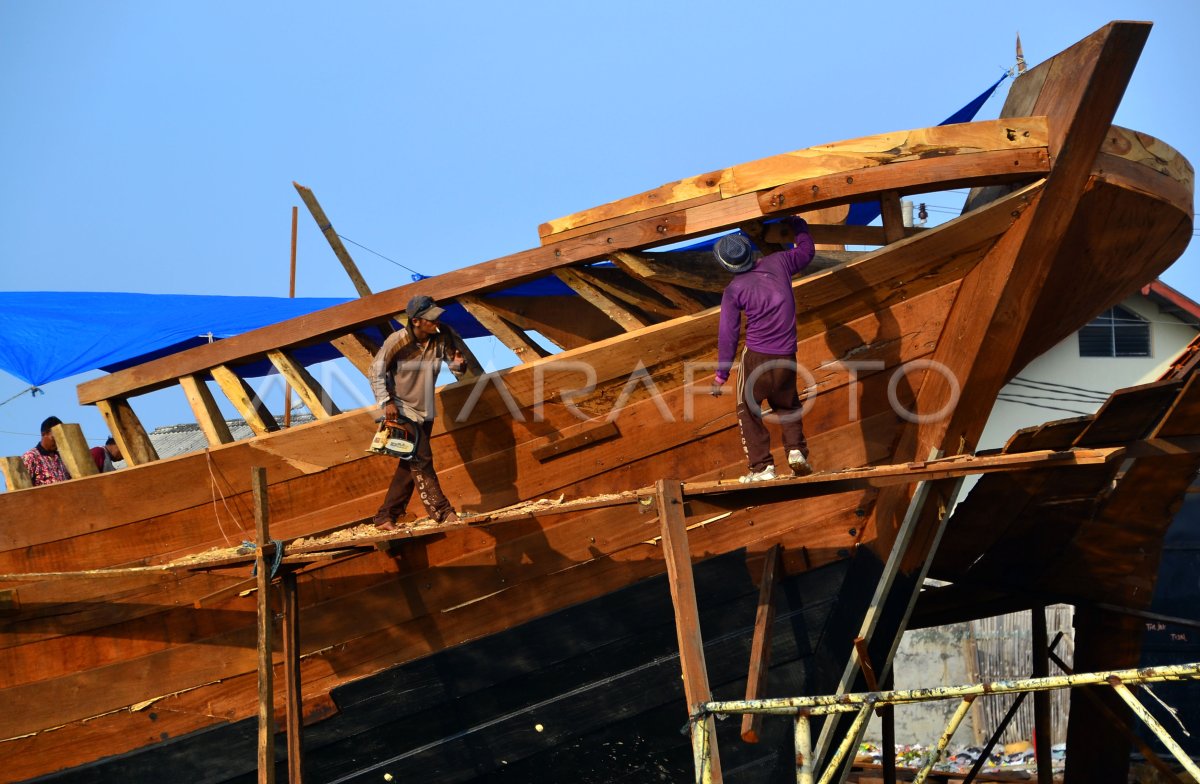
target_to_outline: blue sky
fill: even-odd
[[[896,4],[662,2],[446,4],[271,2],[86,2],[3,0],[0,4],[0,158],[1,289],[286,295],[293,179],[312,187],[341,234],[429,275],[535,246],[538,223],[689,175],[813,144],[936,123],[982,90],[1014,62],[1014,35],[1020,31],[1027,60],[1034,65],[1115,18],[1145,19],[1156,23],[1116,121],[1165,140],[1194,162],[1200,159],[1200,115],[1193,82],[1200,72],[1200,2],[1092,2],[978,6],[959,2]],[[107,435],[98,414],[75,404],[75,378],[49,384],[45,395],[0,405],[0,454],[16,454],[31,446],[40,420],[50,414],[81,423],[95,444]],[[297,295],[354,296],[345,274],[302,206]],[[350,245],[365,278],[376,291],[408,282],[407,271]],[[1192,247],[1163,279],[1200,300],[1200,251]],[[134,403],[148,428],[185,419],[187,408]],[[26,383],[0,372],[0,401],[18,394]],[[1007,81],[979,115],[996,116],[1007,90]]]

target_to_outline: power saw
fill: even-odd
[[[379,429],[375,434],[367,451],[372,453],[379,454],[406,460],[411,460],[415,454],[420,436],[420,431],[415,423],[404,421],[385,420],[380,423]]]

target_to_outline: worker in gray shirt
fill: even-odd
[[[457,522],[459,518],[442,490],[434,468],[430,440],[435,412],[434,386],[443,361],[457,378],[467,372],[462,339],[449,327],[438,322],[444,311],[430,296],[419,295],[410,299],[407,307],[408,325],[387,338],[370,366],[369,377],[373,392],[386,421],[412,423],[417,430],[415,451],[410,459],[398,459],[396,470],[383,503],[374,518],[374,524],[386,530],[396,530],[396,521],[405,513],[415,487],[430,517],[441,523]]]

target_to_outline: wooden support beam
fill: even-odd
[[[510,323],[488,306],[487,302],[476,295],[462,295],[456,299],[480,324],[515,354],[522,363],[536,358],[547,356],[549,352],[545,351],[522,330]]]
[[[272,578],[268,547],[270,540],[269,526],[268,487],[265,467],[253,467],[252,471],[252,486],[257,545],[255,555],[257,598],[258,709],[257,765],[259,784],[275,784],[273,672],[272,639],[272,614],[270,591]]]
[[[782,547],[777,543],[770,548],[765,556],[753,634],[746,689],[745,700],[755,700],[764,696],[770,661],[775,613],[775,590],[783,572]],[[748,743],[759,743],[763,714],[744,714],[741,726],[741,738]]]
[[[890,244],[905,238],[905,230],[900,201],[900,195],[898,191],[891,190],[880,193],[880,204],[885,243]]]
[[[575,270],[567,268],[556,269],[554,274],[575,291],[584,299],[597,308],[627,332],[635,331],[649,325],[645,320],[629,311],[622,304],[584,280]]]
[[[573,271],[583,280],[595,288],[607,294],[613,299],[633,306],[645,313],[657,315],[665,319],[675,318],[681,313],[669,302],[665,303],[655,298],[629,288],[627,282],[617,283],[606,278],[605,273],[612,273],[621,277],[626,276],[622,270],[614,269],[577,268]]]
[[[662,548],[673,601],[688,715],[690,719],[704,703],[712,699],[708,681],[690,551],[687,534],[681,483],[673,480],[658,480],[655,487],[661,526]],[[712,776],[711,781],[722,782],[714,717],[708,716],[705,720]],[[700,733],[692,726],[693,750],[698,753],[697,743],[702,740],[704,733]]]
[[[268,359],[285,378],[317,419],[327,419],[341,412],[329,395],[303,365],[297,362],[289,355],[281,350],[272,350],[267,352]]]
[[[312,191],[308,188],[293,181],[294,186],[311,213],[319,229],[326,238],[337,257],[345,269],[360,297],[370,296],[372,293],[357,267]]]
[[[611,259],[615,265],[627,274],[658,293],[674,305],[676,309],[682,313],[689,314],[695,313],[706,308],[705,304],[685,292],[680,288],[672,284],[658,281],[651,277],[643,275],[639,270],[639,263],[637,258],[634,254],[623,251],[615,252]]]
[[[514,325],[526,331],[536,331],[562,350],[582,347],[594,342],[624,333],[619,327],[596,308],[581,307],[578,299],[570,295],[547,297],[526,297],[488,298],[488,307]]]
[[[13,456],[0,458],[0,471],[3,475],[8,491],[12,491],[30,488],[34,486],[26,468],[23,462],[19,456]]]
[[[1034,748],[1037,765],[1038,784],[1054,784],[1051,749],[1051,693],[1047,691],[1034,692]],[[1032,667],[1031,674],[1033,678],[1049,677],[1049,650],[1045,606],[1036,603],[1031,609],[1031,641]]]
[[[895,723],[894,706],[889,704],[876,708],[876,714],[881,718],[881,743],[882,747],[881,764],[884,784],[896,784],[895,745]],[[866,638],[856,637],[853,642],[855,655],[869,691],[878,691],[890,687],[894,676],[889,672],[885,681],[879,680],[869,654]]]
[[[80,425],[73,423],[62,423],[53,427],[51,431],[55,439],[59,454],[71,478],[75,479],[99,473]]]
[[[230,368],[222,365],[212,368],[210,372],[216,382],[256,435],[260,436],[280,429],[278,423],[262,401],[249,385]]]
[[[196,375],[187,375],[178,379],[195,417],[210,446],[218,446],[222,444],[230,443],[234,440],[227,423],[204,379]]]
[[[365,376],[368,376],[371,363],[380,347],[375,342],[364,335],[356,332],[352,332],[331,340],[331,344],[357,369]]]
[[[303,784],[302,715],[303,711],[300,663],[300,607],[298,593],[297,577],[293,568],[284,570],[281,578],[283,611],[282,615],[283,627],[282,633],[285,681],[286,732],[289,784]]]
[[[145,430],[125,398],[110,398],[95,402],[126,461],[131,466],[139,465],[158,460],[158,455]]]

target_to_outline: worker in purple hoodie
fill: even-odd
[[[775,479],[776,473],[770,450],[770,437],[763,420],[762,400],[768,401],[775,420],[781,424],[788,462],[795,476],[812,474],[801,418],[801,404],[797,390],[796,358],[797,346],[796,309],[790,280],[813,260],[815,248],[806,220],[793,216],[768,226],[765,239],[770,242],[794,242],[791,248],[756,258],[750,240],[739,234],[723,236],[713,248],[717,262],[735,275],[723,292],[718,337],[718,363],[712,393],[718,396],[730,373],[738,343],[741,314],[746,316],[745,345],[738,363],[736,411],[750,472],[739,480],[744,483]]]

